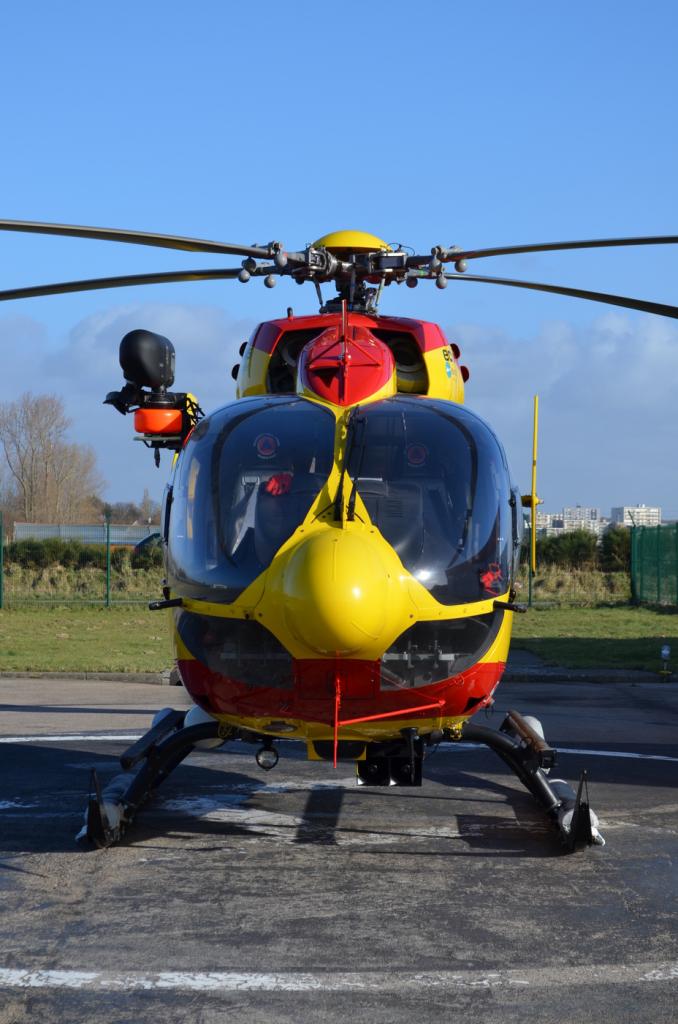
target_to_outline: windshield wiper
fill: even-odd
[[[356,418],[353,447],[359,444],[358,461],[356,471],[353,477],[353,482],[347,505],[347,521],[353,521],[355,518],[355,509],[357,493],[357,484],[361,474],[365,450],[366,446],[365,441],[365,417],[361,416]],[[357,427],[360,426],[360,441],[356,441]]]
[[[347,426],[347,440],[345,448],[344,457],[340,478],[334,505],[334,520],[338,522],[342,521],[344,484],[346,474],[349,462],[352,456],[355,443],[355,423],[364,421],[363,417],[358,417],[359,406],[356,406],[349,415]]]

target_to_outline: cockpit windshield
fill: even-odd
[[[447,605],[488,599],[508,590],[512,526],[509,474],[503,450],[488,425],[466,409],[450,403],[399,396],[357,409],[353,419],[354,440],[348,461],[348,474],[353,480],[369,516],[398,555],[406,569],[429,590],[436,600]]]
[[[302,522],[330,474],[333,460],[335,424],[334,414],[312,402],[296,397],[248,398],[219,411],[200,422],[191,435],[180,458],[172,494],[168,568],[172,583],[188,596],[207,597],[214,601],[232,602],[271,562],[276,552]]]
[[[470,411],[448,402],[399,396],[355,408],[351,413],[346,452],[346,476],[341,485],[347,499],[348,519],[366,514],[400,558],[405,568],[443,605],[485,600],[506,592],[510,584],[513,528],[509,476],[502,448],[489,427]],[[172,492],[168,552],[168,573],[171,586],[183,595],[230,603],[271,564],[277,551],[303,521],[330,475],[334,456],[335,418],[330,410],[297,396],[269,396],[243,399],[202,420],[190,436],[178,464]]]

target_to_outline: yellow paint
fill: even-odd
[[[194,503],[198,478],[200,470],[200,465],[197,460],[193,460],[190,466],[187,490],[187,499],[186,532],[188,540],[193,540],[194,536],[193,521],[193,517]]]
[[[464,403],[464,384],[459,365],[455,360],[450,346],[445,346],[423,353],[424,360],[428,376],[428,388],[426,393],[428,397],[449,400],[460,404]]]
[[[257,733],[276,737],[309,741],[334,739],[333,725],[276,715],[273,719],[270,714],[262,717],[223,715],[216,714],[212,716],[220,722]],[[451,717],[411,718],[404,715],[394,719],[378,720],[352,726],[341,726],[339,739],[372,742],[399,736],[401,729],[415,728],[423,735],[435,729],[456,729],[472,716],[468,715]],[[268,728],[274,724],[283,723],[294,728],[284,730]]]
[[[312,244],[314,248],[325,248],[332,252],[342,252],[346,251],[359,252],[392,251],[387,243],[376,236],[366,232],[354,230],[341,230],[326,234]]]
[[[479,659],[478,664],[484,663],[488,664],[499,663],[505,664],[507,660],[510,644],[513,620],[513,613],[509,611],[505,611],[499,630],[493,642],[484,655]]]
[[[312,742],[307,742],[307,759],[310,761],[323,761],[327,762],[328,758],[320,757],[316,752]],[[349,760],[364,761],[367,759],[367,747],[364,746],[361,754],[356,758],[352,758]],[[342,731],[342,742],[344,738]],[[346,760],[346,758],[342,758],[342,760]]]
[[[267,379],[268,368],[271,356],[267,353],[250,345],[245,353],[238,375],[236,394],[237,398],[259,395],[268,394]]]
[[[269,569],[263,596],[255,611],[255,618],[268,628],[297,659],[338,656],[369,660],[378,658],[415,619],[416,607],[410,594],[412,579],[403,569],[398,557],[374,527],[354,521],[341,523],[328,522],[312,524],[295,544],[280,554]]]
[[[532,466],[531,489],[531,563],[530,568],[533,575],[536,573],[536,518],[537,506],[539,502],[537,495],[537,457],[538,435],[538,404],[539,400],[536,394],[534,398],[533,423],[533,443]]]

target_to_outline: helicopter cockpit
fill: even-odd
[[[399,396],[353,408],[347,426],[344,491],[349,496],[349,518],[369,519],[399,556],[404,566],[443,606],[485,600],[508,590],[519,517],[512,516],[508,468],[498,440],[482,420],[462,407],[413,397]],[[215,413],[197,424],[180,458],[173,487],[167,566],[172,588],[185,596],[232,603],[271,563],[277,551],[302,524],[330,475],[334,460],[336,419],[331,411],[316,402],[290,395],[249,398]]]

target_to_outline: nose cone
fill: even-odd
[[[393,601],[399,601],[399,588],[393,587],[392,570],[378,545],[370,542],[370,537],[343,530],[329,529],[310,537],[297,547],[285,568],[282,580],[283,599],[287,626],[296,639],[323,655],[335,654],[361,656],[370,656],[388,628],[388,621],[394,610]]]

